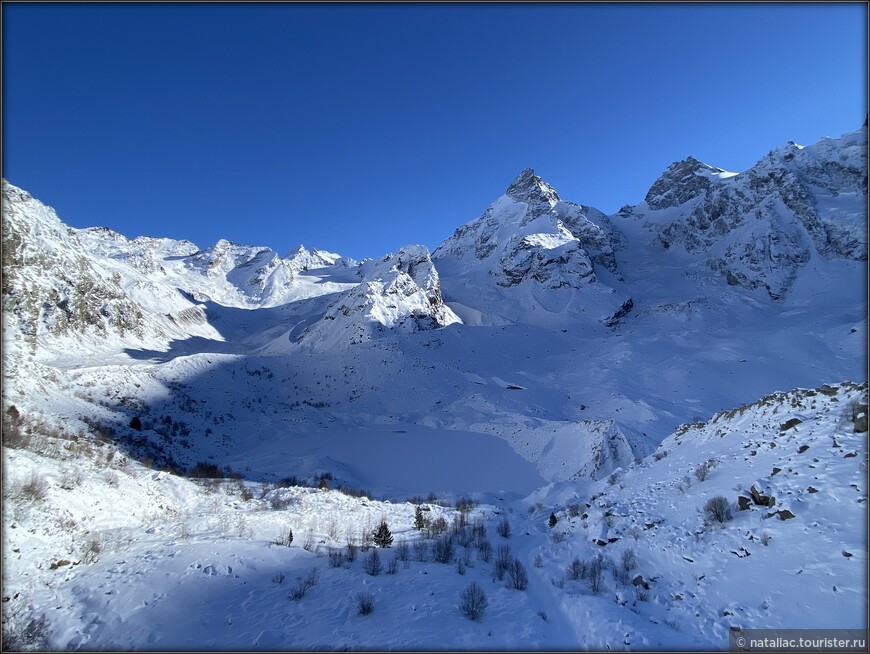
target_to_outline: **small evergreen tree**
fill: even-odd
[[[415,529],[419,530],[423,530],[425,527],[425,522],[422,509],[419,505],[415,509],[415,516],[414,525]]]
[[[548,522],[550,528],[554,528],[558,521],[558,520],[554,513],[551,513]]]
[[[393,537],[385,519],[384,521],[383,519],[373,534],[373,539],[375,544],[382,548],[386,548],[390,546],[393,541]]]

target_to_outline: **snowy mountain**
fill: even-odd
[[[745,173],[733,174],[705,164],[691,157],[671,165],[653,185],[642,203],[622,210],[619,215],[641,222],[664,248],[681,245],[687,252],[703,254],[703,263],[724,276],[729,284],[751,289],[762,288],[775,300],[782,299],[792,287],[798,274],[815,256],[830,260],[867,261],[867,129],[865,125],[860,130],[804,148],[791,142],[770,152]]]
[[[732,627],[805,624],[866,628],[866,597],[851,579],[851,569],[866,563],[867,543],[853,527],[866,517],[866,329],[866,128],[812,145],[776,148],[745,173],[732,174],[690,158],[670,166],[640,203],[611,216],[568,200],[528,168],[484,211],[432,251],[417,244],[363,263],[302,245],[286,254],[222,240],[210,247],[155,237],[129,238],[105,228],[73,229],[27,192],[3,181],[3,452],[9,473],[4,492],[4,637],[60,648],[435,648],[480,649],[723,648]],[[427,552],[397,559],[395,576],[366,574],[361,559],[336,561],[335,551],[364,546],[382,517],[400,542]],[[474,579],[491,600],[482,622],[468,621],[457,608],[458,596]],[[500,544],[528,569],[525,593],[494,567]],[[435,517],[463,522],[450,529],[450,566],[437,562]],[[734,518],[717,526],[704,517],[704,503],[717,494],[726,498]],[[282,574],[303,585],[312,567],[319,572],[310,596],[289,602]],[[807,620],[793,588],[812,577],[809,604],[830,607]],[[768,592],[762,599],[748,596],[740,580],[764,577]],[[375,614],[358,615],[355,592],[374,593]],[[429,527],[416,529],[414,504],[422,502]],[[599,564],[611,571],[592,588],[589,571]],[[292,526],[297,539],[288,547],[277,535]],[[401,581],[407,574],[426,575],[423,586]],[[619,572],[628,548],[638,560]],[[514,536],[498,535],[506,516]]]

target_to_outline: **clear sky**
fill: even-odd
[[[73,227],[108,226],[124,234],[186,238],[205,248],[220,238],[286,251],[300,243],[358,258],[378,257],[411,242],[434,247],[499,197],[522,167],[532,166],[567,199],[611,212],[640,200],[667,165],[689,155],[728,170],[743,171],[774,147],[792,140],[804,145],[860,127],[867,113],[867,4],[455,4],[362,5],[340,4],[22,4],[3,2],[3,176],[50,205]]]

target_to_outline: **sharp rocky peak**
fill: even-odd
[[[520,172],[507,189],[507,195],[517,201],[532,204],[547,204],[551,207],[561,200],[555,189],[538,176],[532,168],[527,168]]]

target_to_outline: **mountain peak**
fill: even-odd
[[[507,189],[507,195],[517,201],[532,204],[546,203],[551,207],[561,200],[555,189],[538,176],[532,168],[526,168],[520,172]]]

